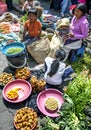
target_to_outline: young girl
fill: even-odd
[[[70,67],[66,67],[66,64],[62,62],[64,60],[65,56],[66,55],[64,50],[60,49],[62,50],[57,50],[55,54],[55,59],[51,58],[52,57],[47,57],[45,60],[45,72],[44,77],[46,81],[46,83],[48,83],[50,85],[60,85],[64,79],[70,75],[72,72],[73,74],[73,69]]]
[[[26,44],[30,44],[28,43],[30,42],[35,38],[36,38],[40,37],[41,33],[42,26],[39,20],[37,20],[37,13],[36,9],[32,8],[28,13],[29,20],[26,21],[24,25],[23,39],[26,43]]]

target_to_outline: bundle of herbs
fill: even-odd
[[[84,121],[86,126],[88,127],[86,128],[91,128],[91,115],[87,115],[87,113],[91,114],[90,111],[91,113],[91,79],[90,79],[86,76],[85,76],[82,74],[81,74],[77,76],[77,78],[72,81],[68,86],[67,91],[66,89],[66,94],[68,94],[72,99],[74,103],[75,107],[75,113],[79,119],[79,120]],[[86,117],[89,116],[89,118]]]

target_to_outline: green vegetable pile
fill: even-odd
[[[86,105],[91,104],[91,79],[88,79],[88,77],[80,75],[79,74],[75,80],[72,80],[74,81],[70,83],[66,92],[72,99],[75,105],[75,110],[77,115],[79,116],[79,113],[83,115],[83,112]]]
[[[7,54],[16,54],[22,51],[22,48],[11,48],[7,50]]]
[[[69,85],[66,91],[66,95],[67,93],[72,99],[74,103],[75,107],[75,113],[77,116],[81,121],[84,120],[88,129],[89,126],[91,129],[91,79],[86,76],[86,75],[81,74],[77,76],[77,78],[72,81]]]
[[[26,12],[21,18],[21,22],[24,23],[27,19],[28,21],[28,12]]]

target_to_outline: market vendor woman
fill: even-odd
[[[41,33],[42,27],[41,23],[37,20],[37,13],[36,9],[32,8],[33,9],[29,10],[28,14],[29,20],[26,21],[24,25],[23,39],[23,40],[27,46],[28,45],[32,42],[30,41],[33,41],[33,39],[36,39],[40,37]]]

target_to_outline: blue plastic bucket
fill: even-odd
[[[24,44],[23,44],[20,42],[13,42],[11,43],[6,45],[2,47],[2,48],[1,52],[5,55],[9,57],[14,57],[22,53],[23,51],[24,53],[25,48]],[[18,52],[14,54],[12,53],[9,54],[8,51],[10,49],[14,49],[12,48],[16,49],[14,48],[18,48],[22,49]]]

